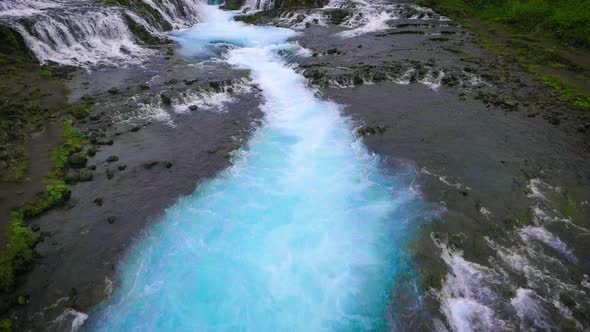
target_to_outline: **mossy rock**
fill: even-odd
[[[3,319],[5,320],[0,320],[0,332],[12,332],[13,330],[13,325],[12,320],[8,319]]]
[[[242,0],[226,0],[224,5],[223,8],[229,10],[237,10],[241,8],[244,4],[244,1]]]

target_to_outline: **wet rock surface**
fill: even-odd
[[[11,318],[16,329],[44,329],[60,316],[62,328],[80,312],[85,312],[107,297],[105,280],[116,280],[115,267],[133,243],[151,223],[156,222],[166,207],[172,205],[178,197],[192,193],[198,183],[216,174],[230,164],[231,152],[241,147],[260,117],[258,91],[249,81],[245,72],[214,63],[204,63],[196,67],[178,58],[167,60],[155,57],[153,68],[162,69],[162,73],[138,67],[94,72],[76,71],[66,83],[71,90],[70,98],[73,103],[83,96],[92,96],[91,113],[89,117],[75,122],[76,127],[87,134],[88,144],[81,152],[73,154],[68,160],[69,169],[64,177],[72,190],[71,203],[62,209],[53,210],[34,221],[36,232],[46,234],[36,248],[39,256],[31,270],[22,276],[21,284],[14,292],[6,295],[7,303],[2,305],[3,315]],[[20,294],[26,294],[31,299],[26,305],[10,306]],[[211,154],[207,151],[221,145],[225,147],[223,153]],[[75,301],[71,301],[70,291],[76,289]],[[163,92],[168,99],[162,100]],[[114,86],[116,94],[111,93]]]
[[[582,128],[590,125],[587,116],[574,111],[513,62],[479,48],[475,36],[457,24],[409,2],[384,5],[373,11],[389,15],[375,31],[355,30],[367,25],[358,6],[290,11],[286,9],[263,16],[263,21],[302,30],[296,41],[310,51],[310,57],[293,57],[307,80],[327,98],[337,101],[355,125],[357,135],[370,149],[380,155],[386,169],[406,169],[415,186],[432,203],[437,215],[425,223],[410,245],[420,279],[403,284],[392,295],[392,320],[398,329],[434,329],[440,324],[453,327],[455,317],[446,312],[453,301],[473,301],[493,310],[492,322],[507,329],[522,327],[516,303],[528,295],[548,312],[548,320],[562,329],[590,326],[585,313],[590,306],[586,296],[579,291],[587,288],[590,265],[587,255],[590,185],[588,137]],[[71,161],[72,204],[33,221],[35,231],[44,235],[36,250],[41,254],[12,297],[26,296],[26,303],[8,313],[18,328],[41,329],[61,315],[70,323],[76,312],[85,312],[109,295],[116,281],[115,268],[132,244],[179,196],[190,194],[198,184],[229,165],[232,152],[243,144],[261,116],[256,87],[249,85],[248,73],[217,63],[202,62],[195,67],[169,53],[151,58],[149,67],[109,68],[88,72],[81,70],[69,73],[70,101],[92,100],[91,116],[75,125],[88,134],[89,146]],[[539,227],[562,239],[573,257],[543,242]],[[452,284],[467,270],[474,271],[464,293],[458,292]],[[527,272],[507,258],[516,257],[535,269]],[[417,288],[425,301],[418,307],[410,293]],[[477,297],[477,289],[488,290],[495,298]],[[567,318],[551,300],[563,305],[571,314]]]
[[[400,330],[436,329],[439,324],[456,329],[461,323],[485,329],[537,328],[531,317],[541,314],[549,325],[564,329],[588,327],[590,322],[584,312],[590,305],[585,294],[590,262],[584,251],[584,239],[575,233],[589,230],[587,202],[590,196],[589,140],[578,124],[588,122],[590,118],[547,90],[540,81],[510,60],[481,48],[476,37],[467,30],[427,9],[408,4],[395,3],[383,8],[365,10],[393,13],[377,30],[354,35],[344,27],[365,27],[350,20],[358,8],[344,8],[349,14],[341,13],[340,26],[333,26],[333,9],[282,14],[274,23],[299,28],[303,32],[297,40],[312,56],[297,59],[303,74],[326,97],[344,106],[343,110],[356,125],[356,132],[370,149],[380,155],[385,166],[391,169],[408,169],[408,179],[416,177],[416,188],[436,205],[437,216],[425,223],[411,245],[424,301],[420,310],[414,310],[413,281],[399,287],[393,294],[392,319]],[[534,305],[543,308],[523,313],[523,306]],[[462,316],[454,311],[459,303],[466,303]]]

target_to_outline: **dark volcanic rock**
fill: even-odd
[[[115,155],[113,155],[109,156],[106,160],[106,162],[111,163],[119,160],[119,157]]]
[[[115,173],[113,169],[109,168],[107,168],[105,174],[106,172],[107,179],[109,179],[109,180],[113,178]]]
[[[170,106],[172,103],[171,98],[167,95],[163,93],[160,96],[163,104],[167,106]]]
[[[159,163],[159,161],[149,161],[143,164],[143,165],[145,169],[151,169]]]
[[[78,171],[79,177],[79,181],[81,182],[85,182],[92,181],[93,177],[93,172],[88,169],[82,169]]]
[[[76,168],[80,168],[84,167],[87,161],[87,157],[80,153],[74,153],[68,157],[68,163],[71,167]]]
[[[103,205],[104,201],[104,198],[101,196],[99,196],[94,199],[94,203],[99,206]]]
[[[102,137],[100,137],[95,140],[96,144],[101,145],[112,145],[114,142],[112,138]]]

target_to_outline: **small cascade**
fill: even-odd
[[[13,0],[0,2],[0,24],[8,26],[20,33],[30,49],[41,63],[54,63],[88,68],[100,65],[122,66],[141,63],[145,56],[153,52],[142,44],[152,44],[165,38],[160,31],[190,27],[199,20],[197,9],[198,0],[135,0],[128,6],[108,6],[101,2],[82,2],[78,0],[56,0],[52,1],[36,0]]]
[[[198,11],[197,13],[198,0],[143,0],[143,3],[149,6],[158,12],[162,17],[172,28],[176,29],[189,27],[198,22]]]
[[[247,0],[245,3],[244,8],[248,8],[249,10],[256,11],[265,11],[270,10],[274,8],[274,0]]]
[[[139,45],[135,37],[127,25],[126,18],[132,19],[135,23],[145,27],[155,32],[141,17],[132,13],[108,8],[90,8],[77,11],[61,12],[59,16],[46,13],[35,15],[35,20],[28,21],[20,20],[14,23],[13,27],[22,35],[30,49],[34,52],[41,63],[53,62],[64,65],[83,66],[83,67],[102,64],[116,64],[124,62],[135,62],[139,55],[146,55],[149,51]]]

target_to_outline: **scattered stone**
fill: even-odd
[[[102,206],[104,202],[104,198],[102,196],[98,196],[94,199],[94,203],[99,206]]]
[[[382,127],[377,125],[373,126],[366,126],[361,128],[357,131],[357,135],[358,137],[371,135],[380,134],[384,133],[386,131],[386,127]]]
[[[151,87],[147,84],[142,84],[138,87],[140,87],[140,89],[145,90],[149,90],[150,88]]]
[[[142,128],[139,126],[135,126],[131,128],[130,131],[132,132],[136,132],[140,130]]]
[[[96,121],[100,119],[100,117],[98,115],[94,114],[92,115],[90,115],[89,118],[91,121]]]
[[[99,136],[98,135],[98,134],[93,132],[88,135],[88,140],[89,138],[90,143],[94,144],[96,143]]]
[[[118,219],[114,216],[111,216],[107,218],[107,222],[110,224],[114,224],[117,220]]]
[[[338,53],[338,50],[335,48],[331,49],[330,49],[326,51],[326,54],[330,55]]]
[[[86,169],[82,169],[78,171],[79,179],[80,182],[87,182],[92,181],[93,177],[93,172],[90,170]]]
[[[121,171],[125,170],[127,167],[127,165],[123,164],[118,166],[118,170]]]
[[[109,156],[106,160],[106,162],[111,163],[119,160],[118,156],[114,155]]]
[[[96,154],[96,149],[93,147],[89,147],[86,152],[86,155],[90,157],[95,156]]]
[[[194,111],[198,110],[198,106],[196,105],[191,105],[187,108],[191,111]]]
[[[166,168],[171,168],[173,165],[173,163],[169,161],[166,161],[164,164]]]
[[[145,169],[150,169],[157,165],[160,162],[156,161],[149,161],[143,164],[143,165]]]
[[[112,94],[116,94],[120,92],[119,91],[117,88],[113,87],[114,88],[111,88],[107,91]]]
[[[87,157],[80,153],[74,153],[68,157],[68,163],[71,167],[75,168],[79,168],[84,167],[87,161]]]
[[[64,179],[66,183],[70,184],[78,182],[80,178],[79,175],[79,173],[72,169],[69,169],[66,173]]]
[[[170,106],[172,103],[171,98],[165,94],[163,93],[161,93],[160,98],[161,96],[162,103],[167,106]]]
[[[212,81],[210,83],[209,81],[209,85],[214,91],[218,92],[220,92],[222,91],[222,87],[220,82]]]
[[[36,224],[32,224],[30,227],[33,232],[36,232],[40,230],[40,227]]]
[[[96,139],[95,143],[99,145],[112,145],[114,143],[112,138],[100,137]]]
[[[113,178],[115,173],[114,174],[114,170],[110,168],[107,168],[106,171],[106,175],[109,180]]]

